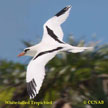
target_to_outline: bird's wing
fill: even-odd
[[[42,64],[40,63],[44,61],[41,59],[37,60],[32,60],[29,64],[27,68],[26,78],[27,86],[27,91],[30,97],[30,99],[32,99],[37,95],[39,91],[41,86],[44,79],[45,73],[45,69],[43,65],[40,65]]]
[[[59,12],[53,17],[51,18],[44,24],[43,29],[44,29],[42,41],[48,41],[46,42],[50,41],[52,42],[55,41],[61,43],[62,43],[63,36],[63,32],[61,26],[62,23],[66,20],[69,15],[70,9],[71,11],[71,6],[68,6],[66,7]]]
[[[40,89],[40,88],[42,85],[45,75],[45,66],[48,62],[49,61],[58,53],[56,52],[62,49],[62,47],[57,47],[57,48],[41,52],[35,55],[34,57],[29,64],[27,68],[26,80],[27,84],[27,90],[29,95],[31,99],[35,97],[38,93]]]

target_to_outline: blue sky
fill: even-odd
[[[85,36],[85,39],[89,40],[92,39],[92,35],[96,33],[97,39],[102,41],[102,43],[108,43],[108,0],[0,0],[0,59],[15,60],[13,61],[19,62],[23,61],[24,62],[26,61],[28,57],[23,57],[19,59],[16,55],[21,51],[19,50],[24,48],[24,46],[21,42],[21,40],[31,41],[34,44],[40,41],[42,35],[43,29],[43,24],[51,17],[56,14],[56,13],[67,5],[72,5],[72,9],[69,17],[67,21],[62,25],[64,32],[64,40],[68,39],[69,34],[73,33],[76,39],[80,38],[81,36]]]

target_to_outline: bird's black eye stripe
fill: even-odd
[[[31,49],[25,49],[24,52],[26,52]]]

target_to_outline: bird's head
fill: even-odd
[[[31,47],[27,48],[25,48],[19,55],[18,53],[18,57],[25,56],[34,56],[36,54],[36,50],[35,50]]]

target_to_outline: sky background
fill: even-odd
[[[0,0],[0,59],[3,59],[12,60],[16,62],[24,62],[29,58],[27,57],[17,58],[17,54],[21,51],[21,49],[25,48],[24,46],[21,42],[21,40],[30,41],[34,44],[35,44],[40,41],[43,33],[43,24],[50,18],[58,12],[63,8],[68,5],[72,5],[72,9],[70,13],[70,15],[66,22],[62,25],[64,33],[64,40],[68,39],[69,38],[69,34],[73,34],[75,37],[75,39],[82,38],[80,37],[85,36],[81,39],[88,40],[92,40],[92,35],[96,34],[97,39],[102,41],[100,42],[104,43],[108,43],[108,0]]]

